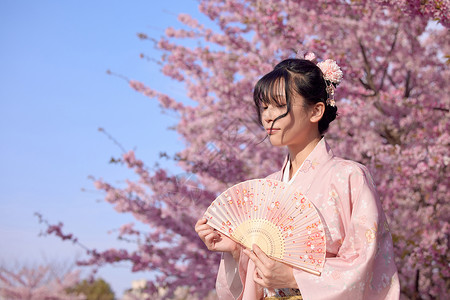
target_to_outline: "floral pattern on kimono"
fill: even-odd
[[[327,250],[324,268],[320,277],[294,268],[294,275],[303,299],[310,300],[333,299],[337,300],[352,299],[399,299],[400,289],[396,267],[394,261],[392,240],[386,220],[370,174],[364,166],[355,162],[336,157],[323,137],[288,184],[295,184],[317,208],[324,224],[327,241]],[[219,267],[216,285],[216,289],[219,299],[227,300],[232,299],[244,300],[263,299],[264,289],[253,281],[254,263],[242,252],[237,263],[229,253],[224,253]],[[267,177],[282,181],[283,170],[287,163],[287,159],[282,170]]]

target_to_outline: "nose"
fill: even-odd
[[[265,123],[270,124],[272,123],[274,119],[275,119],[274,114],[275,113],[273,108],[270,104],[266,109],[263,110],[262,115],[262,119]]]

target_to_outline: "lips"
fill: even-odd
[[[274,128],[270,129],[272,128],[267,128],[266,130],[269,135],[276,133],[280,131],[280,128]]]

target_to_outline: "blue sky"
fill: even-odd
[[[120,156],[121,150],[96,129],[103,127],[127,149],[135,148],[137,156],[150,165],[158,161],[160,151],[173,153],[184,147],[175,132],[166,129],[177,121],[173,115],[162,114],[156,100],[147,98],[131,89],[123,79],[105,74],[107,69],[137,80],[185,101],[183,86],[164,77],[156,64],[139,58],[140,52],[157,59],[160,55],[149,42],[139,40],[136,33],[143,32],[154,38],[160,37],[167,26],[178,26],[177,13],[184,13],[199,16],[196,0],[70,1],[1,0],[0,5],[0,189],[0,260],[7,263],[15,262],[32,264],[44,261],[71,261],[75,255],[82,255],[82,251],[53,237],[38,237],[41,227],[33,214],[39,212],[52,222],[64,221],[66,230],[75,233],[85,245],[101,249],[120,245],[108,231],[133,220],[130,216],[116,214],[110,205],[100,201],[103,194],[95,190],[88,176],[101,177],[116,184],[131,175],[124,167],[108,164],[109,158]],[[114,268],[108,267],[100,272],[100,276],[110,283],[119,296],[125,288],[131,287],[131,279],[150,278],[149,273],[133,274],[123,267]],[[179,172],[176,167],[165,161],[159,161],[173,172]]]

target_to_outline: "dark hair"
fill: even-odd
[[[261,113],[261,104],[272,104],[281,105],[281,100],[278,94],[280,85],[284,83],[287,109],[286,113],[279,116],[275,119],[273,123],[279,119],[285,117],[290,112],[291,106],[291,100],[294,92],[301,95],[305,100],[307,106],[311,106],[319,102],[325,103],[325,109],[324,114],[318,125],[318,130],[321,135],[327,131],[329,124],[337,117],[337,108],[326,104],[327,97],[326,84],[322,72],[318,66],[309,60],[299,59],[286,59],[275,66],[273,70],[261,78],[255,86],[253,98],[257,109],[259,122],[262,124]]]

